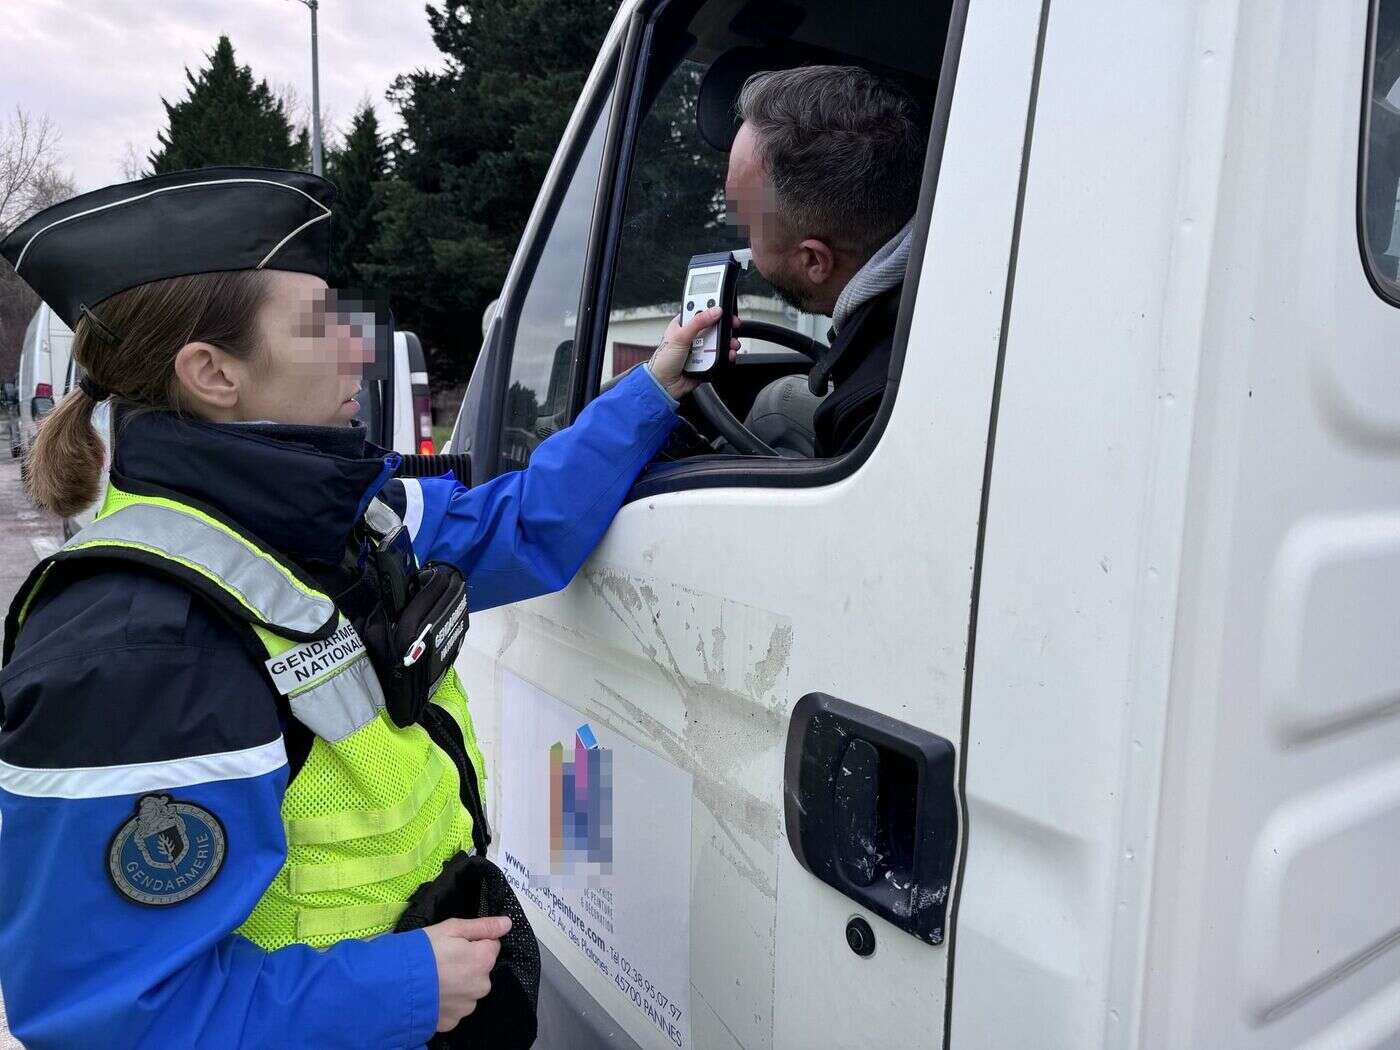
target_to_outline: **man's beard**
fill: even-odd
[[[784,273],[765,274],[761,274],[782,302],[800,312],[814,312],[812,297]]]

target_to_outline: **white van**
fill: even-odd
[[[494,855],[514,879],[545,952],[541,1047],[753,1048],[1400,1047],[1400,563],[1399,0],[1312,3],[825,0],[624,1],[572,116],[516,255],[452,440],[484,479],[516,465],[597,392],[614,311],[677,299],[688,256],[728,246],[692,198],[691,164],[722,178],[724,161],[697,138],[693,115],[706,73],[735,47],[767,50],[778,60],[858,62],[928,86],[933,130],[889,389],[874,428],[844,459],[805,461],[701,453],[657,464],[640,480],[595,556],[564,593],[475,617],[461,664],[493,781]],[[718,390],[736,415],[776,365]],[[662,245],[635,235],[656,214],[675,216]],[[669,158],[638,154],[637,142],[676,144]]]
[[[436,451],[433,440],[431,400],[426,359],[420,340],[412,331],[395,332],[395,357],[392,381],[393,392],[392,444],[388,446],[403,454],[431,455]]]
[[[411,331],[395,330],[393,338],[393,353],[385,379],[368,382],[360,398],[361,409],[357,416],[366,425],[371,441],[405,455],[430,455],[434,453],[432,434],[431,403],[426,358],[419,338]]]
[[[66,391],[64,384],[68,373],[73,333],[46,304],[40,304],[26,329],[21,350],[19,370],[20,424],[20,441],[11,444],[11,454],[17,457],[23,455],[32,443],[40,420],[50,411]]]

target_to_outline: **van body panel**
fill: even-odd
[[[952,1007],[954,1043],[1192,1047],[1393,1046],[1400,1033],[1394,989],[1400,985],[1400,915],[1384,877],[1400,860],[1394,632],[1400,527],[1392,495],[1400,478],[1394,422],[1400,316],[1369,287],[1356,244],[1356,164],[1367,13],[1363,6],[1121,5],[1112,16],[1063,4],[1051,9],[990,493],[968,757],[969,840]],[[1009,1000],[1031,1006],[998,1015]]]
[[[1132,3],[1111,8],[1051,3],[1037,100],[988,501],[967,752],[968,856],[958,916],[951,1043],[955,1046],[1030,1045],[1047,1048],[1132,1045],[1157,795],[1159,748],[1167,688],[1197,353],[1222,129],[1194,99],[1219,88],[1199,22],[1207,5]]]
[[[1163,796],[1163,856],[1153,901],[1149,962],[1148,1032],[1177,1045],[1382,1047],[1399,1043],[1400,925],[1393,886],[1376,880],[1400,865],[1400,729],[1394,699],[1400,692],[1392,630],[1397,612],[1400,458],[1396,389],[1400,389],[1400,315],[1370,285],[1357,246],[1357,161],[1368,32],[1366,5],[1323,4],[1301,9],[1241,3],[1234,53],[1235,85],[1229,108],[1231,149],[1224,169],[1192,461]]]
[[[990,1047],[1386,1047],[1400,1044],[1400,911],[1392,883],[1400,852],[1400,666],[1392,634],[1400,612],[1400,314],[1371,287],[1358,246],[1358,148],[1368,40],[1367,4],[1282,5],[1246,0],[1080,5],[1021,1],[969,5],[905,358],[885,430],[866,460],[841,480],[815,488],[699,488],[633,496],[578,579],[562,594],[476,616],[461,661],[498,787],[503,682],[515,675],[692,777],[689,904],[690,1046],[716,1047]],[[944,944],[924,945],[870,914],[802,868],[782,834],[783,746],[793,704],[819,691],[937,733],[956,744],[965,786],[959,875]],[[589,998],[562,995],[579,1012],[601,1008],[641,1047],[669,1045],[538,909],[526,904],[543,943]],[[489,400],[501,330],[498,317],[471,386]],[[861,959],[841,936],[850,916],[871,921],[876,953]],[[498,824],[514,820],[510,793],[493,797]],[[465,405],[453,445],[468,438],[477,408]],[[521,250],[502,301],[521,291]],[[540,201],[557,187],[565,141]],[[541,236],[538,204],[524,243]]]

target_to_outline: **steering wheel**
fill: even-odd
[[[745,455],[778,457],[779,453],[746,427],[723,401],[710,383],[704,383],[697,387],[692,396],[697,409],[714,430],[735,449]],[[823,344],[801,333],[768,322],[743,320],[738,334],[744,339],[756,339],[776,344],[798,352],[814,363],[827,348]]]

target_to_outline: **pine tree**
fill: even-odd
[[[337,199],[332,220],[330,283],[337,287],[363,288],[367,282],[361,266],[368,262],[372,248],[379,235],[378,213],[384,208],[384,181],[388,174],[388,148],[378,129],[378,121],[372,105],[366,100],[355,114],[342,145],[327,155],[326,176],[337,186]]]
[[[481,311],[497,294],[546,171],[615,9],[615,0],[444,0],[427,11],[435,44],[449,59],[443,72],[421,71],[399,78],[390,93],[404,123],[394,142],[396,178],[387,188],[371,278],[394,293],[397,319],[421,334],[430,351],[435,382],[459,381],[468,375],[479,346]]]
[[[230,39],[221,35],[213,52],[207,56],[208,66],[197,74],[185,69],[189,87],[185,98],[173,104],[162,99],[170,126],[158,134],[159,148],[148,155],[153,174],[178,170],[228,164],[262,166],[306,170],[309,166],[309,150],[305,130],[295,136],[285,108],[264,80],[255,82],[249,66],[238,66]]]

